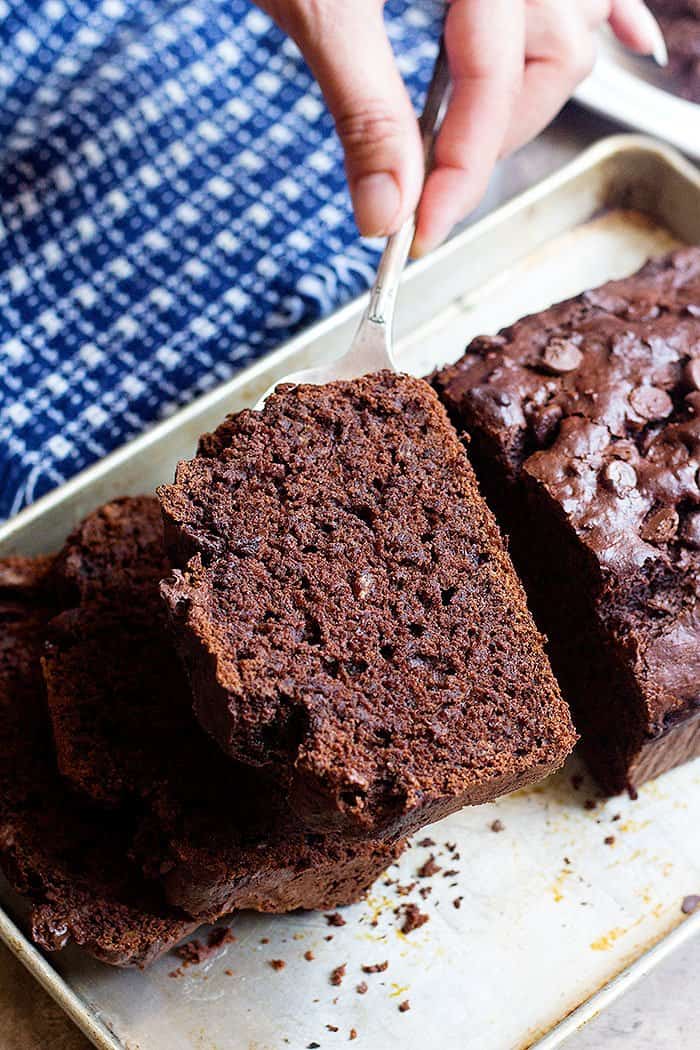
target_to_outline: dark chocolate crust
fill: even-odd
[[[685,98],[696,103],[700,103],[700,0],[648,0],[648,5],[658,18],[667,46],[669,58],[668,66],[662,72],[668,79],[669,85],[673,91]]]
[[[279,389],[261,412],[245,411],[224,421],[214,434],[202,437],[198,457],[178,466],[175,483],[159,490],[170,554],[178,570],[162,588],[192,685],[198,719],[229,755],[283,774],[293,805],[307,826],[346,833],[407,833],[464,805],[483,802],[547,775],[561,764],[575,741],[567,706],[562,702],[519,584],[492,517],[481,498],[463,448],[430,387],[421,380],[383,372],[350,382]]]
[[[549,636],[553,666],[574,709],[585,753],[599,782],[609,793],[636,785],[698,752],[697,713],[700,703],[700,249],[688,248],[648,263],[636,276],[609,284],[523,320],[494,337],[476,338],[460,361],[438,373],[433,382],[456,424],[470,432],[475,463],[485,494],[512,538],[512,551],[543,629]]]
[[[59,593],[84,596],[80,605],[53,618],[48,628],[49,640],[43,662],[60,770],[80,790],[101,804],[123,805],[131,799],[144,808],[132,849],[148,875],[164,884],[167,900],[203,921],[243,908],[274,912],[339,906],[357,900],[399,853],[403,844],[373,840],[354,843],[308,833],[289,809],[279,785],[226,757],[195,722],[187,681],[169,637],[159,587],[164,565],[162,521],[155,498],[121,499],[96,510],[73,532],[53,574]],[[68,565],[71,579],[60,580]]]
[[[74,941],[103,962],[121,966],[145,966],[192,931],[199,924],[167,906],[159,885],[146,881],[127,856],[133,830],[128,822],[114,816],[109,819],[77,800],[66,788],[55,769],[41,680],[39,660],[46,622],[53,612],[53,598],[47,586],[50,565],[46,559],[10,559],[0,562],[0,722],[0,866],[15,889],[31,900],[30,925],[33,940],[41,947],[52,952]]]

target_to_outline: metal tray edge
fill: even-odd
[[[611,49],[602,49],[592,73],[578,86],[573,97],[581,106],[607,119],[649,136],[661,135],[664,140],[696,159],[700,159],[700,143],[694,133],[700,119],[700,106],[674,93],[670,86],[648,81],[632,69],[620,64],[617,58],[618,46],[606,30],[604,39]],[[619,97],[615,97],[615,84],[620,88]],[[641,111],[643,118],[638,118]]]
[[[13,534],[36,522],[66,499],[97,482],[119,464],[138,454],[145,454],[151,444],[178,429],[208,405],[215,405],[225,397],[227,392],[255,379],[321,335],[360,315],[368,297],[363,295],[307,329],[229,380],[82,471],[23,510],[0,526],[0,543],[7,542]],[[674,148],[642,134],[619,134],[601,140],[558,171],[512,199],[448,242],[430,256],[412,265],[406,276],[406,286],[434,265],[462,252],[465,247],[513,215],[540,201],[561,185],[582,175],[620,154],[641,152],[657,159],[700,188],[700,172]],[[599,1013],[690,938],[700,934],[700,917],[699,913],[685,920],[650,949],[643,953],[547,1032],[527,1045],[531,1050],[552,1050]],[[90,1041],[101,1050],[125,1050],[125,1045],[100,1021],[88,1003],[76,994],[45,957],[27,939],[0,907],[0,938],[74,1022]]]
[[[76,994],[38,950],[29,941],[12,921],[4,910],[0,907],[0,938],[13,954],[26,968],[90,1041],[100,1050],[125,1050],[124,1044],[116,1038],[94,1013],[86,1002]]]
[[[669,933],[625,967],[594,994],[573,1010],[547,1033],[523,1050],[555,1050],[569,1037],[598,1015],[609,1005],[621,996],[682,945],[700,934],[700,911],[682,921]]]

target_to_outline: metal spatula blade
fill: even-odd
[[[393,353],[393,319],[398,286],[409,254],[415,231],[415,218],[413,214],[398,231],[388,239],[380,261],[367,308],[349,349],[333,360],[320,366],[291,373],[272,385],[256,404],[255,409],[260,410],[274,389],[280,384],[322,384],[338,380],[345,380],[385,369],[397,371]],[[449,95],[450,81],[444,41],[440,45],[420,122],[424,150],[426,177],[431,167],[434,142],[441,122]]]

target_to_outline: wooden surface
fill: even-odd
[[[674,1050],[698,1046],[695,976],[700,970],[700,938],[696,938],[663,964],[619,1001],[569,1039],[566,1050]],[[0,1050],[86,1050],[90,1045],[6,948],[0,943]],[[489,210],[559,167],[596,139],[620,129],[587,115],[575,107],[568,107],[548,132],[503,165],[494,180],[484,210]],[[231,1044],[219,1050],[245,1050],[232,1038]],[[386,1048],[371,1047],[367,1050],[382,1050]]]
[[[0,1050],[87,1050],[91,1045],[74,1026],[58,1005],[54,1003],[29,973],[15,958],[4,945],[0,943]]]

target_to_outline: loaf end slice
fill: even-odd
[[[700,753],[700,248],[686,248],[647,263],[636,275],[607,284],[516,323],[496,336],[474,339],[463,358],[434,377],[435,385],[456,424],[470,433],[472,454],[485,494],[511,538],[511,548],[543,630],[548,634],[554,668],[575,713],[585,755],[598,781],[608,793],[637,788],[648,779]]]

